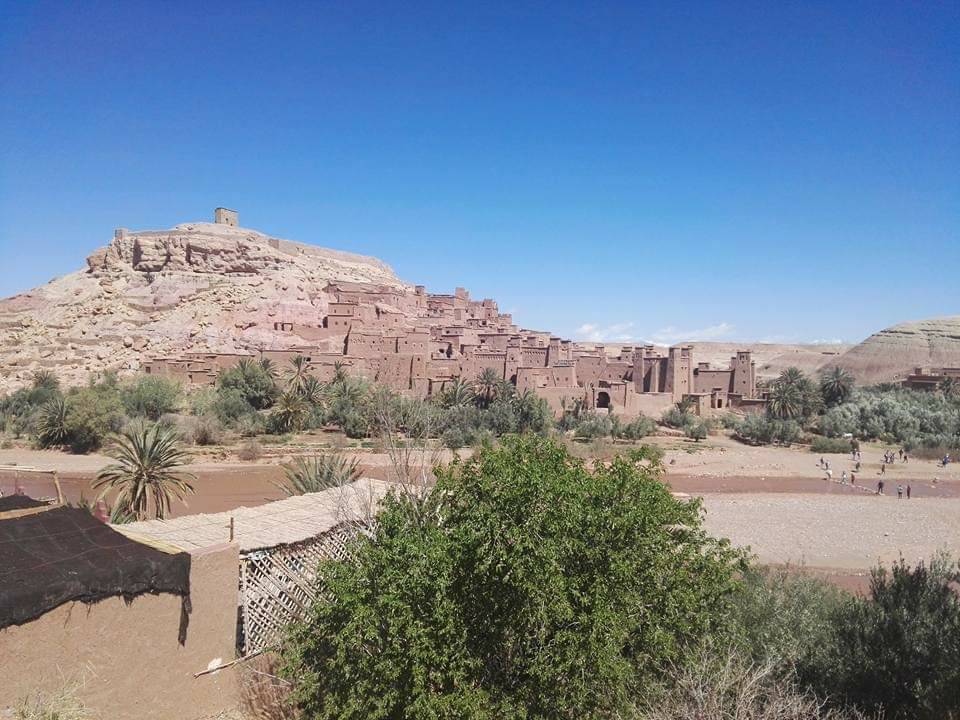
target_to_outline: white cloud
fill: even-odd
[[[673,326],[668,326],[657,331],[650,336],[650,340],[657,344],[668,345],[683,341],[705,341],[722,339],[730,336],[734,329],[734,325],[724,322],[718,324],[699,329],[689,330],[681,330]]]
[[[576,339],[589,342],[635,342],[638,338],[629,331],[634,327],[634,323],[630,322],[617,323],[606,326],[602,326],[592,323],[586,323],[577,328],[575,332]]]

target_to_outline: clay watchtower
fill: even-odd
[[[238,212],[234,210],[222,207],[217,207],[215,210],[215,224],[222,224],[234,227],[238,226]]]

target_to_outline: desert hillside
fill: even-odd
[[[875,333],[836,359],[836,364],[852,372],[860,383],[868,384],[900,381],[917,367],[960,367],[960,315],[902,323]]]
[[[22,384],[37,368],[54,367],[65,382],[82,382],[89,373],[109,368],[136,370],[145,356],[189,351],[233,352],[263,347],[280,349],[292,342],[291,335],[274,331],[274,322],[314,323],[325,314],[329,296],[321,291],[330,282],[359,282],[390,286],[403,285],[390,268],[376,259],[274,238],[252,230],[212,223],[189,223],[163,231],[132,232],[118,230],[113,240],[87,257],[87,268],[68,274],[31,291],[0,300],[0,393]]]

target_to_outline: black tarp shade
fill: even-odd
[[[0,520],[0,628],[29,621],[68,601],[92,602],[111,596],[131,597],[144,593],[169,593],[184,597],[189,595],[190,556],[186,553],[170,554],[131,540],[79,508],[58,507],[31,515]]]
[[[36,500],[28,496],[19,494],[8,495],[0,498],[0,512],[15,510],[29,509],[46,506],[48,503],[38,500]]]

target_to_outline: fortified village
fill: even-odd
[[[765,401],[757,397],[756,370],[750,351],[738,351],[726,369],[711,368],[707,363],[695,363],[691,346],[673,346],[664,355],[653,346],[619,346],[609,352],[604,345],[585,346],[542,332],[520,328],[490,299],[472,300],[467,290],[458,287],[452,295],[428,293],[424,287],[341,281],[326,285],[315,302],[318,311],[314,317],[279,307],[272,317],[272,343],[246,352],[216,353],[190,352],[150,357],[144,363],[145,373],[166,376],[190,384],[213,384],[220,371],[237,363],[241,357],[255,355],[283,361],[296,355],[304,356],[319,379],[330,380],[337,366],[399,392],[426,398],[437,394],[457,378],[472,381],[489,368],[501,379],[515,384],[519,392],[529,390],[544,398],[556,414],[580,402],[584,408],[630,417],[642,414],[656,416],[674,403],[688,398],[699,415],[729,408],[761,408]],[[319,248],[269,237],[270,248],[295,257],[309,255]],[[214,223],[235,227],[239,218],[235,211],[217,207]],[[139,240],[152,234],[117,230],[117,239],[134,240],[134,256],[144,254]],[[99,255],[88,261],[93,269],[103,258]]]

